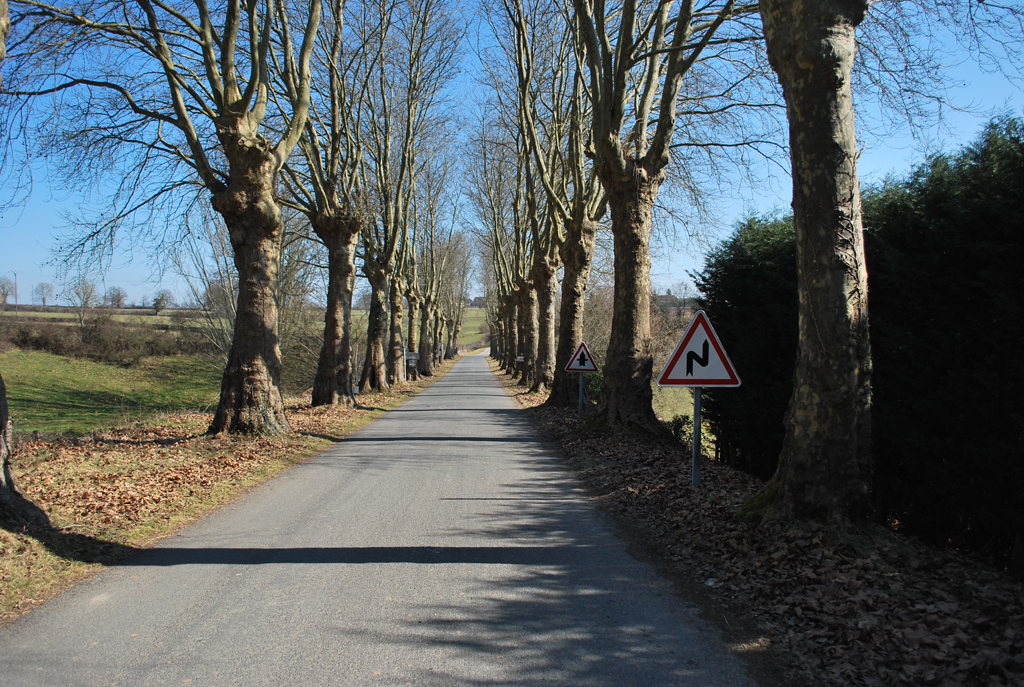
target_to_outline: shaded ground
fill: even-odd
[[[691,487],[690,463],[678,445],[642,441],[631,435],[591,433],[573,412],[534,407],[527,413],[561,449],[564,456],[606,509],[629,529],[640,546],[657,558],[667,573],[693,589],[701,589],[713,609],[708,615],[726,626],[753,626],[761,636],[739,649],[770,652],[788,664],[793,677],[817,685],[1024,685],[1024,587],[1001,573],[948,551],[935,550],[880,526],[865,525],[841,531],[807,523],[775,523],[755,529],[733,517],[745,499],[761,486],[755,478],[709,460],[703,464],[701,487]],[[543,401],[500,375],[513,394],[529,408]]]

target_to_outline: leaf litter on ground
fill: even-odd
[[[787,667],[788,679],[814,685],[1024,685],[1024,586],[997,570],[955,552],[933,548],[881,525],[855,524],[841,527],[801,521],[772,522],[755,527],[736,518],[740,506],[764,484],[754,477],[711,459],[702,463],[701,486],[692,487],[690,461],[680,445],[614,432],[595,433],[573,410],[541,407],[546,395],[529,393],[506,375],[498,373],[512,395],[526,407],[532,420],[560,448],[562,455],[602,505],[637,535],[674,577],[701,586],[710,604],[730,614],[749,617],[763,636],[734,649],[770,651]]]

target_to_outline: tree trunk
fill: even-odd
[[[418,353],[418,330],[420,326],[419,316],[421,299],[418,294],[411,290],[409,290],[406,296],[409,304],[409,314],[408,339],[406,343],[407,350],[411,352]],[[414,365],[406,369],[410,374],[410,380],[416,380],[419,378],[418,365]]]
[[[9,415],[9,408],[6,393],[6,388],[2,376],[0,376],[0,465],[2,469],[0,473],[0,502],[9,502],[17,492],[11,470],[10,459],[13,449],[12,430]]]
[[[503,332],[502,319],[499,312],[492,321],[488,321],[489,337],[489,357],[499,362],[502,358]]]
[[[454,359],[457,353],[457,320],[450,318],[446,318],[445,323],[447,333],[443,358],[443,360]]]
[[[39,527],[47,527],[51,524],[45,511],[33,502],[27,499],[17,490],[10,461],[14,449],[13,442],[13,430],[9,415],[9,408],[7,400],[5,383],[0,375],[0,521],[32,525]]]
[[[442,352],[439,345],[444,341],[444,318],[438,310],[435,310],[434,316],[432,341],[431,350],[431,356],[433,360],[433,365],[436,367],[443,363]]]
[[[652,407],[653,394],[651,385],[653,365],[650,334],[650,262],[649,241],[653,207],[664,173],[659,171],[651,174],[641,167],[633,166],[634,172],[625,179],[601,178],[608,200],[614,239],[614,302],[611,332],[604,367],[599,415],[611,426],[622,426],[659,436],[666,432],[657,419]]]
[[[431,328],[434,312],[436,307],[433,302],[426,299],[421,307],[420,324],[419,359],[417,365],[417,370],[420,376],[430,377],[433,373],[432,355]]]
[[[355,401],[352,392],[352,354],[351,347],[352,301],[355,279],[355,250],[361,225],[358,220],[333,217],[312,220],[313,230],[328,249],[328,283],[323,342],[313,387],[311,406],[346,404],[354,405]]]
[[[552,385],[556,365],[555,356],[555,303],[558,285],[557,276],[557,261],[549,256],[544,256],[535,262],[531,276],[531,280],[535,286],[537,301],[537,355],[531,392],[544,392]]]
[[[402,339],[403,329],[403,307],[404,292],[400,277],[393,275],[389,281],[389,290],[390,312],[388,356],[388,379],[390,384],[397,384],[405,381],[405,347]]]
[[[583,338],[583,327],[586,293],[595,245],[597,224],[586,219],[575,219],[566,226],[566,240],[560,248],[560,253],[564,266],[559,321],[559,329],[555,359],[554,376],[546,405],[553,407],[576,407],[578,403],[578,373],[565,371],[564,367]]]
[[[382,270],[372,268],[369,262],[365,264],[371,286],[371,301],[368,316],[366,351],[360,385],[360,390],[388,388],[387,371],[384,349],[384,343],[388,327],[387,304],[387,280]]]
[[[458,355],[458,343],[461,331],[463,325],[461,317],[454,321],[452,328],[451,337],[452,359]]]
[[[797,247],[799,303],[799,341],[793,393],[786,418],[787,430],[773,492],[781,497],[780,512],[798,517],[839,518],[862,515],[867,507],[871,472],[870,449],[870,384],[871,366],[867,304],[867,287],[851,83],[856,28],[870,7],[867,0],[824,0],[818,3],[766,0],[761,5],[769,58],[783,88],[788,113],[794,187],[793,204]]]
[[[239,285],[233,340],[222,382],[220,400],[208,433],[217,434],[224,432],[268,435],[288,432],[290,428],[285,415],[280,390],[281,359],[278,332],[278,315],[275,294],[277,286],[282,227],[281,212],[273,193],[277,164],[273,154],[258,141],[241,143],[219,127],[219,134],[231,164],[232,175],[228,187],[213,195],[212,206],[223,217],[230,236]]]
[[[505,315],[505,358],[503,362],[502,368],[504,372],[511,375],[515,374],[517,363],[519,339],[518,324],[518,309],[514,296],[506,296]]]
[[[521,285],[519,290],[520,334],[520,348],[519,353],[523,359],[516,371],[520,376],[518,384],[526,386],[532,385],[533,377],[535,372],[537,353],[537,295],[533,284],[526,282]]]

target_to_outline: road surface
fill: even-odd
[[[584,686],[753,685],[741,662],[649,566],[634,559],[571,475],[554,459],[492,375],[482,355],[461,359],[444,379],[313,460],[289,470],[232,505],[120,565],[90,578],[0,631],[0,680],[5,686],[140,685],[563,685]]]

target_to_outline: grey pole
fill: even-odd
[[[697,487],[700,483],[700,462],[701,440],[701,387],[694,387],[693,398],[694,396],[692,456],[692,484]]]
[[[579,395],[578,414],[581,415],[583,414],[584,383],[584,373],[580,371],[579,376]]]

